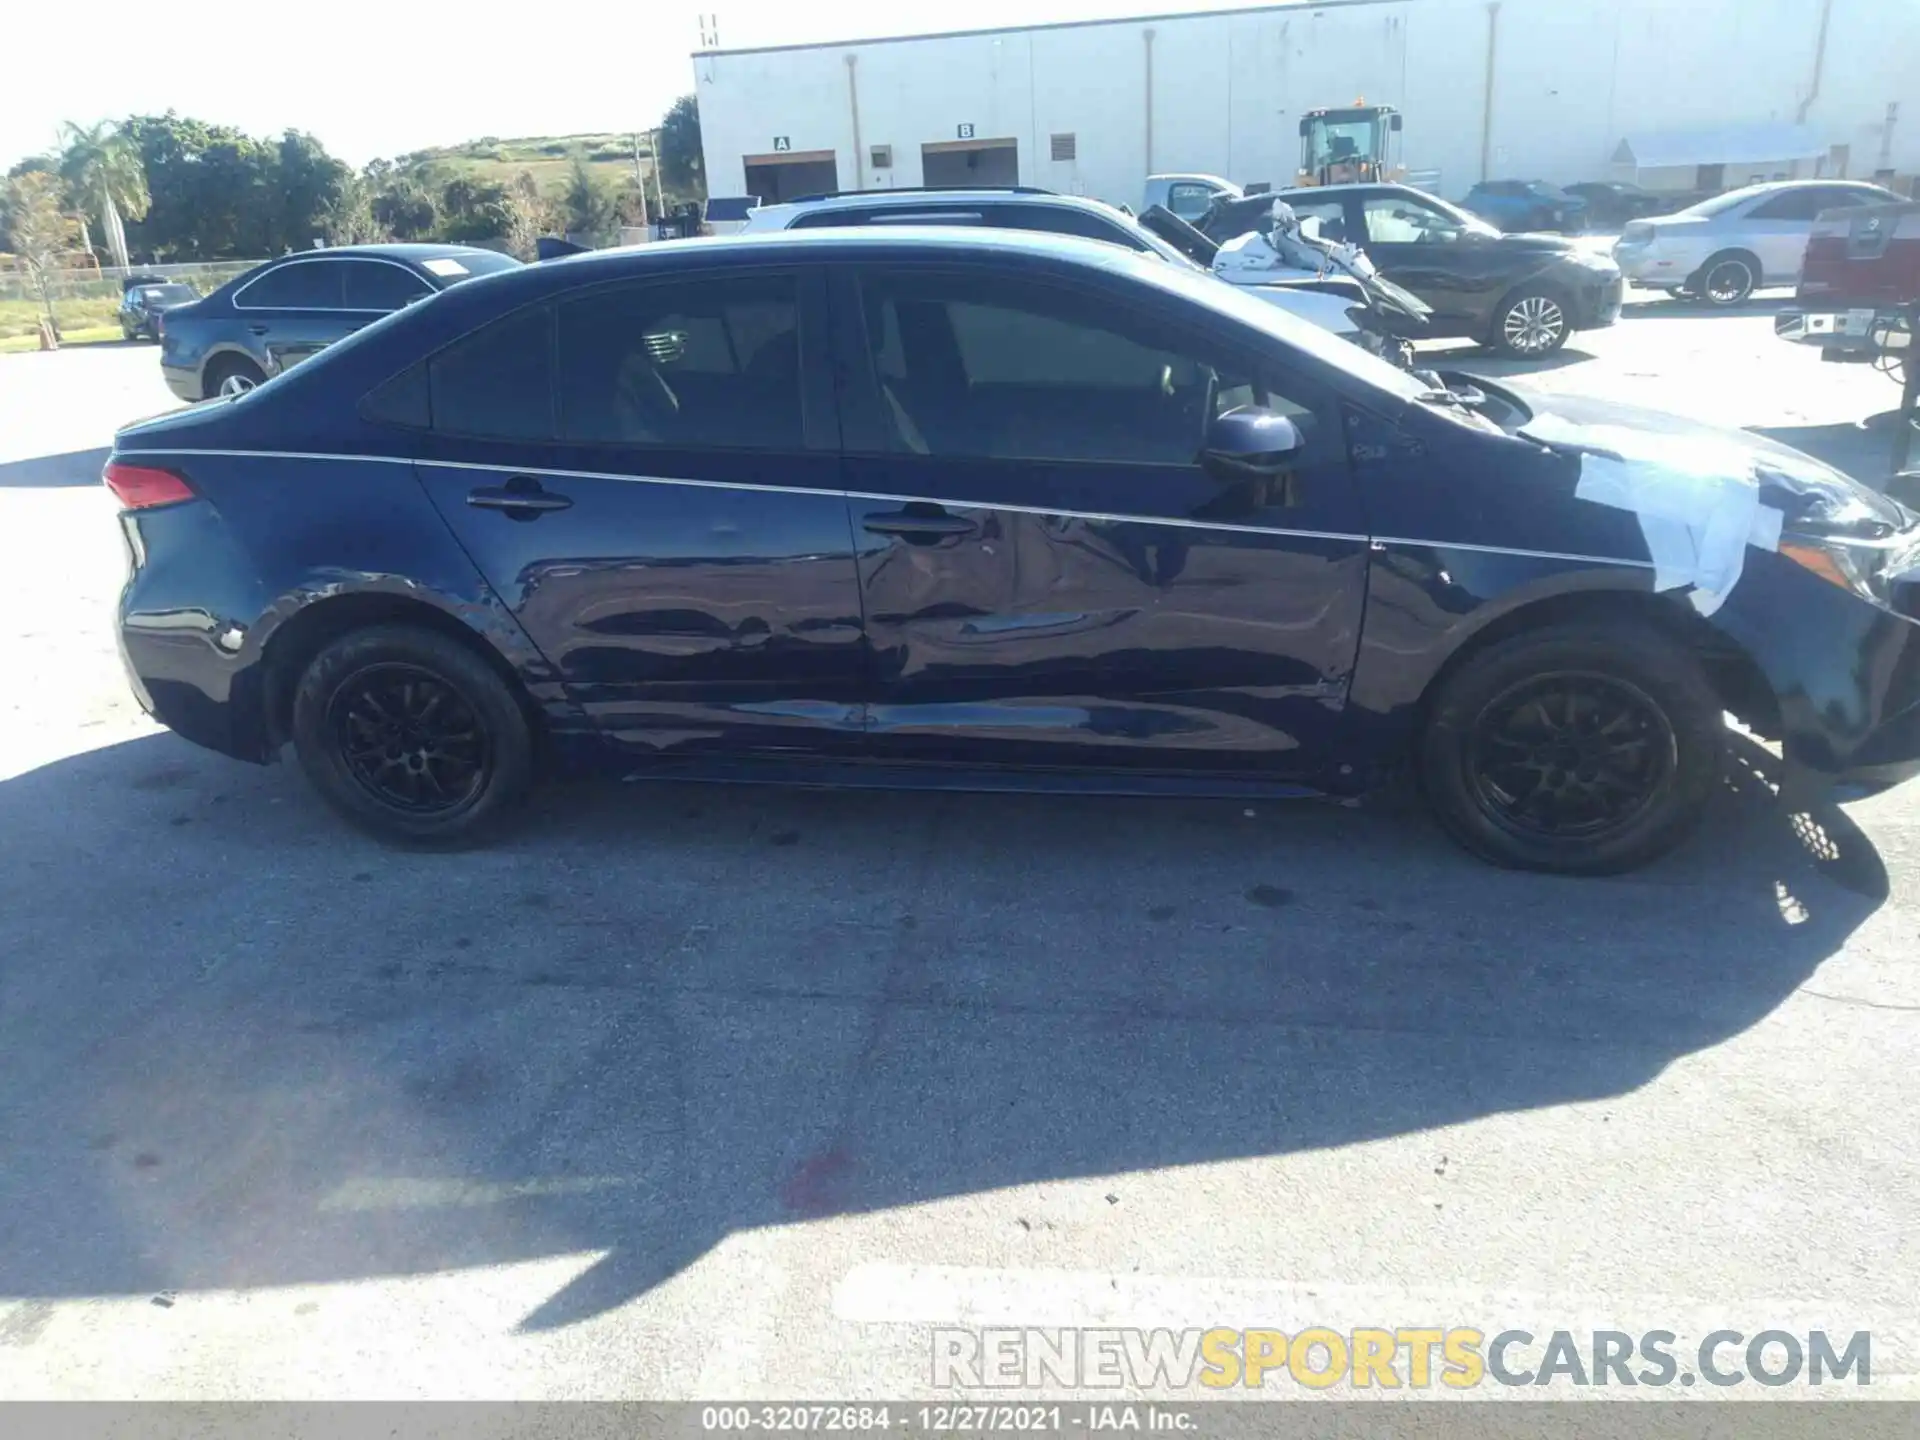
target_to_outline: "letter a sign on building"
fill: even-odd
[[[773,148],[774,152],[791,152],[791,141],[789,136],[774,136]]]

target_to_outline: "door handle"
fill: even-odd
[[[263,336],[267,334],[270,328],[267,325],[255,323],[248,326],[249,332],[257,336]]]
[[[517,520],[532,520],[544,513],[570,508],[573,502],[569,497],[545,491],[537,480],[527,476],[515,476],[502,486],[476,488],[468,494],[467,503],[472,507],[498,510]]]
[[[904,537],[910,539],[932,539],[972,534],[978,529],[975,521],[949,514],[939,505],[923,502],[915,502],[900,511],[871,514],[862,521],[862,528],[871,533]]]

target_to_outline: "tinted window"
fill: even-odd
[[[496,321],[432,357],[428,367],[433,429],[449,433],[507,439],[548,439],[553,435],[551,313],[538,305]]]
[[[394,264],[381,261],[357,260],[342,262],[344,270],[344,305],[351,309],[382,311],[394,310],[431,292],[426,283],[412,272]]]
[[[803,444],[797,281],[786,275],[755,275],[679,282],[657,282],[604,288],[564,302],[559,306],[560,420],[562,438],[576,441],[689,447],[795,449]]]
[[[1136,234],[1120,224],[1090,213],[1062,206],[1038,205],[1004,205],[987,207],[986,222],[995,227],[1068,235],[1118,244],[1137,251],[1150,248]]]
[[[342,304],[342,262],[303,260],[275,267],[248,283],[236,294],[235,303],[241,307],[293,309],[306,308],[339,309]]]
[[[1759,220],[1810,221],[1818,211],[1837,203],[1828,197],[1833,193],[1825,187],[1806,187],[1782,192],[1760,203],[1749,212],[1749,218]]]
[[[1263,389],[1239,362],[1214,355],[1145,317],[1115,313],[1111,303],[1075,291],[957,274],[905,273],[868,278],[862,288],[875,373],[896,450],[923,455],[1129,463],[1195,464],[1209,419],[1235,404],[1264,403],[1296,416],[1306,432],[1318,429],[1308,408]]]

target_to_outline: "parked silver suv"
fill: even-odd
[[[1761,286],[1795,284],[1816,215],[1828,209],[1896,201],[1902,198],[1873,184],[1838,181],[1788,181],[1754,185],[1722,194],[1674,213],[1627,222],[1612,254],[1630,284],[1698,298],[1719,307],[1739,305]]]

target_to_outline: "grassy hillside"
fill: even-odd
[[[507,184],[523,171],[531,173],[546,193],[557,197],[564,189],[574,153],[582,153],[595,176],[617,189],[632,182],[635,172],[633,134],[610,133],[504,139],[487,137],[453,146],[429,148],[398,157],[396,164],[404,169],[430,165],[492,183]],[[639,136],[642,169],[651,187],[651,153],[646,135]]]

